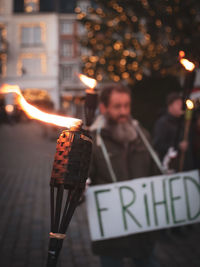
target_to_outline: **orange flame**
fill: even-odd
[[[80,80],[86,85],[90,88],[90,92],[92,89],[93,91],[95,87],[97,83],[97,81],[96,80],[88,77],[82,74],[80,74],[78,75]]]
[[[192,100],[188,99],[187,98],[186,103],[187,109],[192,110],[194,108],[194,104]]]
[[[180,62],[185,68],[185,69],[189,71],[193,71],[195,67],[195,64],[188,60],[184,58],[182,58],[181,57]]]
[[[180,52],[179,50],[179,56],[180,58],[184,58],[185,56],[185,52],[181,50]]]
[[[79,127],[82,125],[82,121],[78,119],[62,116],[47,113],[40,110],[27,102],[23,96],[20,89],[18,85],[12,85],[4,84],[0,89],[0,93],[5,94],[9,93],[13,93],[17,94],[17,102],[24,111],[30,118],[39,120],[48,123],[50,123],[57,126],[69,128],[74,127]]]
[[[184,67],[185,69],[189,71],[193,71],[195,67],[195,64],[183,57],[185,57],[185,52],[181,50],[180,52],[179,50],[179,58],[180,62]]]

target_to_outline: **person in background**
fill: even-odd
[[[155,174],[154,162],[144,142],[144,138],[150,143],[150,138],[149,134],[139,123],[131,117],[131,99],[130,90],[125,86],[118,84],[113,84],[104,88],[101,93],[99,106],[101,114],[90,128],[94,140],[91,167],[89,175],[92,185],[97,185],[145,177]],[[154,255],[155,244],[158,237],[158,231],[142,233],[122,237],[92,242],[92,249],[94,253],[100,256],[101,267],[122,267],[124,257],[128,257],[132,259],[136,267],[156,267],[160,266]],[[140,136],[142,131],[143,138]],[[114,224],[117,222],[109,222]]]
[[[166,162],[170,165],[164,167],[173,169],[174,172],[179,171],[179,157],[180,153],[186,153],[185,161],[184,163],[183,170],[189,170],[193,168],[193,162],[191,153],[190,142],[182,140],[183,136],[183,125],[184,121],[182,115],[184,114],[183,107],[183,101],[181,95],[175,92],[168,94],[166,103],[167,105],[167,112],[158,119],[155,124],[153,134],[153,141],[154,147],[157,152],[159,156],[161,161]],[[165,160],[168,158],[170,160]]]

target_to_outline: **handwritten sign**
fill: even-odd
[[[92,240],[99,240],[128,235],[148,231],[188,224],[200,222],[200,188],[199,173],[196,171],[185,172],[168,175],[157,176],[130,180],[128,181],[89,187],[86,197],[89,226]]]

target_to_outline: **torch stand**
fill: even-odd
[[[194,82],[196,75],[196,74],[195,70],[191,71],[188,71],[185,76],[183,87],[183,98],[184,102],[188,99],[192,89],[193,89]]]
[[[85,185],[88,173],[90,159],[92,147],[92,142],[91,138],[86,131],[81,129],[77,131],[67,130],[62,132],[57,142],[56,152],[54,162],[50,184],[51,192],[50,191],[51,214],[51,228],[49,246],[47,263],[46,267],[55,267],[57,263],[58,258],[68,226],[85,188]],[[55,192],[56,188],[58,192]]]
[[[88,127],[92,124],[94,117],[96,109],[98,102],[98,95],[96,91],[94,90],[86,90],[86,96],[84,110],[85,108],[85,113],[86,127]]]
[[[62,208],[63,194],[65,192],[64,187],[65,186],[61,185],[57,188],[56,205],[55,204],[54,199],[55,195],[54,197],[55,191],[54,186],[51,186],[51,222],[52,226],[51,229],[49,247],[47,265],[48,267],[52,267],[56,266],[56,265],[60,251],[62,247],[63,241],[66,235],[65,234],[74,212],[77,205],[82,194],[84,189],[82,187],[81,190],[77,184],[76,188],[73,190],[69,190],[67,193],[67,197],[62,217],[60,220],[61,208]],[[55,213],[54,212],[54,205],[55,207],[56,206]]]

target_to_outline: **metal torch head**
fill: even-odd
[[[69,130],[64,130],[60,135],[57,141],[56,153],[55,155],[50,185],[56,187],[60,185],[60,184],[64,184],[64,189],[73,189],[77,185],[84,188],[88,173],[89,169],[90,160],[92,151],[92,139],[89,135],[88,132],[83,129],[71,129]]]

